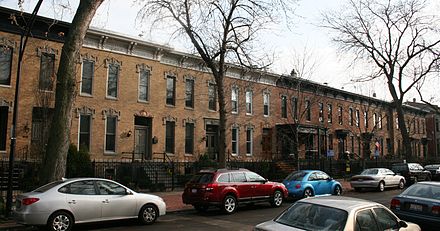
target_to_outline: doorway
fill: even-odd
[[[213,160],[218,160],[218,125],[206,125],[206,151],[209,158]]]
[[[152,150],[152,118],[146,117],[135,116],[134,136],[135,140],[133,158],[139,160],[151,160],[152,158],[152,154],[151,156]]]

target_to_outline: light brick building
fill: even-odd
[[[169,47],[143,41],[112,32],[90,29],[77,59],[72,61],[77,63],[77,92],[72,113],[71,142],[79,147],[83,147],[90,152],[92,159],[124,159],[149,160],[167,158],[182,161],[195,161],[204,153],[215,160],[218,143],[218,109],[214,81],[208,70],[197,56],[177,51]],[[265,72],[249,71],[234,65],[229,65],[225,82],[227,99],[227,140],[228,159],[245,160],[304,158],[319,158],[334,154],[335,158],[341,158],[348,152],[355,158],[379,156],[398,156],[401,148],[401,139],[396,123],[396,116],[390,103],[371,97],[355,94],[291,76],[284,76]],[[19,89],[19,108],[17,128],[17,158],[37,158],[44,148],[54,103],[55,77],[64,37],[68,32],[69,24],[46,18],[38,17],[34,27],[25,52]],[[3,157],[8,157],[17,67],[20,28],[11,22],[10,15],[18,12],[0,7],[0,152]],[[406,107],[408,121],[417,128],[411,134],[415,156],[424,157],[426,147],[422,141],[426,137],[425,118],[426,112],[417,108]],[[362,149],[362,144],[365,137],[370,141]]]

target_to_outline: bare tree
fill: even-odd
[[[355,56],[354,62],[365,60],[373,67],[373,74],[359,79],[365,81],[377,79],[382,80],[386,83],[397,113],[399,126],[403,140],[403,156],[407,159],[411,159],[411,148],[408,130],[405,124],[403,102],[406,94],[434,72],[439,71],[439,58],[440,40],[438,34],[438,17],[426,15],[427,1],[419,0],[407,0],[399,1],[389,0],[385,1],[373,0],[350,0],[342,12],[337,12],[324,14],[324,26],[335,33],[333,41],[338,44],[343,52],[352,52]]]
[[[45,165],[42,169],[41,174],[41,182],[47,182],[59,179],[65,176],[67,156],[68,149],[70,144],[71,115],[71,111],[74,99],[76,86],[76,74],[75,70],[76,66],[76,60],[82,47],[84,38],[89,27],[90,23],[98,8],[104,0],[81,0],[71,24],[62,49],[57,75],[55,99],[54,118],[51,125],[51,130],[43,163]]]
[[[228,62],[236,63],[254,69],[267,67],[269,62],[257,54],[257,47],[262,46],[256,40],[260,34],[272,24],[277,22],[277,18],[281,15],[289,15],[293,0],[212,0],[185,0],[181,1],[163,0],[148,0],[146,1],[137,1],[141,6],[138,17],[141,21],[151,20],[153,27],[157,25],[174,25],[176,29],[174,33],[181,37],[187,38],[203,61],[207,68],[212,74],[216,85],[219,108],[219,166],[225,166],[226,158],[226,109],[224,80]]]

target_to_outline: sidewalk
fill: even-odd
[[[187,205],[183,204],[181,196],[182,194],[182,189],[179,189],[181,190],[162,192],[155,192],[149,193],[159,196],[163,198],[167,206],[167,213],[172,213],[187,210],[193,209],[192,205]],[[0,221],[0,230],[11,230],[15,229],[24,228],[25,227],[21,225],[16,223],[12,220],[7,220],[3,221]],[[338,180],[341,184],[344,192],[352,191],[352,189],[348,180],[344,179],[335,179]]]

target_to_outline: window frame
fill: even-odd
[[[332,104],[327,104],[327,111],[328,109],[327,115],[328,119],[327,121],[328,123],[332,123]]]
[[[194,127],[195,129],[194,123],[186,123],[185,126],[185,154],[193,155],[194,153],[194,130],[195,132]],[[188,146],[189,142],[192,145]]]
[[[118,99],[119,93],[119,86],[120,69],[120,65],[115,63],[111,63],[109,64],[108,65],[106,87],[106,98],[111,99]],[[111,89],[109,84],[115,82],[115,89]],[[114,95],[109,94],[111,90],[114,90],[115,91]],[[113,70],[114,67],[115,73],[112,72]],[[114,76],[114,81],[113,79]]]
[[[5,59],[5,63],[6,68],[8,68],[8,73],[3,74],[3,72],[0,72],[0,76],[3,75],[3,77],[7,77],[5,79],[5,83],[1,83],[1,77],[0,80],[0,86],[11,86],[11,82],[12,80],[11,76],[12,72],[12,67],[13,55],[14,51],[12,47],[8,46],[3,46],[1,47],[0,48],[0,53],[5,54],[4,50],[8,50],[10,54],[9,55],[9,60]],[[6,63],[7,62],[9,62],[9,65],[7,64]],[[7,57],[6,55],[3,57]],[[1,61],[0,63],[1,65]],[[1,71],[1,67],[0,69]]]
[[[253,113],[253,103],[252,105],[253,97],[253,92],[249,90],[247,90],[245,94],[246,94],[245,96],[246,100],[245,98],[246,104],[246,115],[252,115]]]
[[[231,90],[231,113],[234,114],[238,114],[238,104],[239,94],[238,87],[233,86]]]
[[[264,92],[263,95],[263,116],[265,117],[269,117],[270,115],[270,94],[266,92]]]
[[[92,115],[88,114],[80,114],[78,122],[78,143],[77,147],[79,151],[79,149],[84,147],[81,143],[81,135],[84,134],[88,134],[88,142],[87,146],[86,151],[91,151],[91,147],[92,129]],[[81,132],[82,118],[88,117],[89,119],[88,132]]]
[[[165,126],[165,153],[168,154],[174,155],[175,153],[175,128],[176,122],[174,121],[166,121]]]
[[[282,95],[281,98],[281,117],[283,118],[287,118],[287,97],[286,95]]]
[[[165,99],[167,107],[168,106],[176,106],[176,77],[172,75],[166,75],[166,95]],[[169,97],[170,96],[172,97]]]
[[[195,99],[194,95],[195,91],[195,81],[196,80],[187,78],[185,81],[185,107],[188,108],[194,108],[194,103]]]
[[[235,156],[239,155],[239,128],[237,127],[232,127],[231,132],[231,155]]]
[[[151,71],[147,69],[144,68],[139,71],[138,80],[138,101],[141,102],[149,102],[150,100],[150,89]],[[141,98],[141,88],[145,89],[145,98]],[[147,74],[145,75],[146,81],[145,79],[145,84],[142,84],[142,82],[143,74]]]
[[[94,75],[95,61],[87,59],[84,59],[81,64],[82,71],[81,74],[80,94],[81,95],[92,96],[93,94],[93,87]],[[85,78],[86,75],[84,73],[85,68],[85,63],[90,63],[91,65],[91,73],[89,77]],[[85,79],[90,80],[90,84],[89,89],[90,87],[90,92],[85,92],[84,89],[85,91],[84,87]]]
[[[40,58],[40,68],[38,84],[38,89],[42,91],[53,91],[55,78],[55,54],[52,53],[42,52]],[[42,66],[44,65],[44,61],[43,59],[47,58],[50,57],[50,59],[47,59],[47,66]]]
[[[305,104],[306,116],[306,121],[311,121],[311,104],[310,100],[305,100]]]
[[[247,128],[246,131],[246,155],[248,156],[252,156],[253,154],[253,139],[254,133],[253,135],[254,129],[252,128]]]
[[[105,133],[104,140],[104,153],[107,154],[115,154],[116,152],[116,143],[117,125],[117,117],[115,116],[106,116],[105,121]],[[110,120],[114,120],[114,133],[109,133],[109,124]],[[113,149],[107,149],[108,144],[107,142],[109,141],[112,136],[113,138]]]
[[[215,83],[210,83],[212,82],[208,83],[208,110],[215,111],[217,111],[217,87]]]

